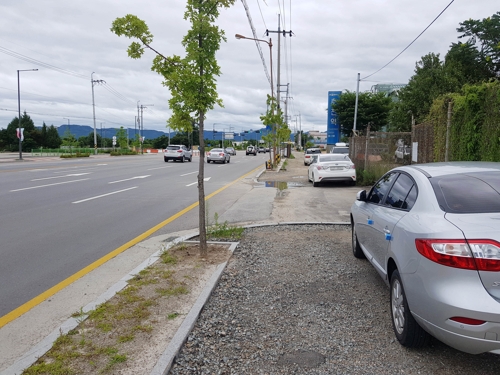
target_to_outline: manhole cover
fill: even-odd
[[[321,355],[321,354],[314,351],[309,351],[300,349],[292,353],[288,353],[282,356],[278,360],[278,364],[283,365],[296,364],[301,367],[317,367],[325,362],[325,356]]]

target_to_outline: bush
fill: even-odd
[[[130,150],[124,149],[123,150],[119,150],[111,151],[110,154],[112,156],[132,155],[137,155],[138,153],[138,152]]]
[[[357,185],[364,186],[370,186],[375,184],[375,182],[379,180],[385,173],[393,168],[393,165],[389,164],[384,164],[379,163],[375,164],[369,164],[367,168],[365,169],[360,168],[356,168],[357,180]]]

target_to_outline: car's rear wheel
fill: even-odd
[[[320,183],[319,181],[315,181],[315,178],[313,173],[312,177],[313,187],[319,187]]]
[[[192,156],[187,160],[190,162],[192,162]]]
[[[392,323],[395,335],[402,346],[415,348],[427,345],[430,339],[430,335],[422,328],[418,324],[411,313],[409,308],[399,272],[395,270],[391,277],[390,289],[391,293],[390,298]]]
[[[210,160],[207,159],[207,163],[210,163]]]
[[[168,158],[164,158],[164,161],[167,162],[170,160]]]
[[[227,161],[227,163],[230,163],[230,157]]]
[[[357,235],[355,230],[354,223],[352,223],[352,248],[354,257],[355,257],[359,259],[364,259],[366,258],[358,242]]]

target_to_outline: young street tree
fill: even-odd
[[[277,107],[276,98],[267,95],[267,110],[265,114],[259,117],[260,119],[265,126],[271,126],[272,130],[267,136],[263,136],[262,139],[266,142],[272,145],[274,160],[271,162],[273,167],[275,167],[277,162],[276,153],[277,146],[279,146],[282,142],[289,141],[290,136],[291,132],[284,120],[282,109]]]
[[[152,47],[153,37],[146,23],[134,15],[127,15],[112,22],[111,31],[117,35],[137,40],[131,43],[127,51],[130,58],[136,59],[141,58],[147,48],[156,54],[152,64],[152,70],[163,76],[164,80],[163,85],[167,86],[171,93],[169,104],[172,114],[167,124],[174,130],[183,131],[192,131],[193,120],[198,123],[199,129],[200,158],[198,180],[198,184],[200,247],[200,255],[207,256],[204,180],[204,120],[207,112],[217,105],[222,106],[222,101],[218,96],[216,89],[216,77],[220,75],[220,70],[215,55],[220,47],[220,43],[225,39],[223,30],[216,26],[215,22],[219,15],[219,9],[227,8],[234,4],[235,0],[187,0],[184,18],[191,22],[191,28],[181,41],[186,53],[185,57],[174,55],[168,58]]]

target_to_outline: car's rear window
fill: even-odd
[[[443,211],[451,213],[483,213],[500,212],[500,172],[490,172],[482,172],[436,177],[430,180],[440,206]]]
[[[180,148],[180,146],[167,146],[167,150],[179,150]]]
[[[220,153],[224,151],[221,149],[212,149],[211,152],[213,152]]]
[[[306,149],[306,154],[320,154],[321,152],[321,150],[319,149],[308,149],[307,151]]]
[[[342,161],[351,161],[348,155],[340,154],[328,154],[326,155],[321,155],[319,159],[319,162],[323,162]]]
[[[347,147],[335,147],[332,149],[332,153],[335,154],[348,154],[349,152],[349,148]]]

